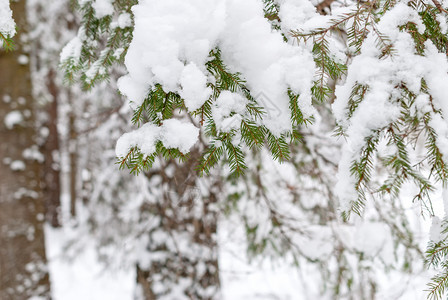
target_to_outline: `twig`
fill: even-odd
[[[440,12],[443,12],[448,14],[448,11],[444,9],[438,0],[432,0],[432,1],[436,7]]]
[[[336,0],[324,0],[324,1],[320,3],[316,6],[316,10],[322,15],[326,15],[327,14],[325,10],[327,8],[329,8],[330,10],[331,4]]]

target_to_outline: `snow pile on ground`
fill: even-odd
[[[220,222],[219,239],[220,249],[219,258],[222,295],[224,300],[253,300],[257,299],[288,300],[305,300],[312,299],[331,300],[330,296],[322,295],[322,287],[318,286],[317,273],[313,264],[303,264],[298,268],[280,260],[273,262],[266,260],[254,259],[250,261],[246,255],[246,246],[245,234],[240,223],[230,220]],[[93,240],[84,244],[82,249],[66,248],[71,232],[67,229],[53,229],[46,226],[46,243],[52,287],[52,295],[54,300],[132,300],[135,290],[135,270],[126,266],[119,270],[110,268],[99,262]],[[387,274],[382,274],[378,284],[379,293],[378,300],[390,299],[417,300],[426,298],[425,287],[430,278],[431,272],[423,273],[419,276],[407,277],[400,271],[392,271]],[[71,260],[67,253],[77,254]]]
[[[132,300],[135,287],[135,280],[133,270],[126,269],[118,270],[110,270],[103,264],[98,261],[98,257],[94,247],[94,243],[88,244],[77,252],[77,256],[71,258],[67,257],[67,243],[70,232],[65,229],[54,229],[47,227],[45,228],[47,255],[49,263],[51,286],[53,299],[58,300],[96,300],[100,299],[109,300]]]

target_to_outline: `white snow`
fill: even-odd
[[[92,7],[94,8],[96,18],[100,19],[109,15],[112,15],[114,11],[113,4],[112,4],[114,0],[96,0],[92,3]]]
[[[228,13],[227,24],[220,44],[223,54],[224,62],[236,71],[240,71],[247,81],[247,85],[254,95],[262,93],[279,109],[279,115],[266,115],[263,119],[263,124],[275,134],[278,135],[287,131],[291,130],[291,125],[289,105],[289,98],[287,94],[288,87],[294,92],[301,95],[299,99],[299,106],[304,116],[308,117],[315,112],[311,104],[311,98],[310,94],[312,81],[314,77],[314,62],[309,50],[298,46],[285,43],[280,33],[271,30],[271,25],[264,17],[261,1],[253,0],[242,2],[234,0],[228,1],[227,8]]]
[[[229,132],[230,130],[239,128],[241,123],[242,117],[244,115],[247,102],[247,99],[239,94],[227,91],[223,91],[217,99],[212,108],[212,114],[216,124],[218,130],[225,132]],[[230,115],[232,112],[237,113],[231,117]]]
[[[22,123],[24,119],[22,113],[19,111],[15,110],[10,112],[5,116],[4,121],[5,126],[9,129],[12,129],[14,126]]]
[[[36,145],[34,145],[30,147],[23,150],[22,155],[24,159],[29,160],[36,161],[41,163],[45,161],[45,159],[44,155],[40,152],[38,146]]]
[[[199,134],[199,129],[192,125],[188,123],[184,123],[176,119],[171,119],[167,120],[164,120],[161,128],[160,139],[166,148],[175,148],[179,149],[183,153],[188,153],[197,141]]]
[[[308,0],[279,0],[280,5],[279,17],[281,20],[281,25],[284,32],[288,32],[291,30],[296,30],[303,27],[306,22],[316,17],[316,9],[312,2]]]
[[[12,12],[9,6],[9,0],[0,0],[0,33],[7,36],[12,37],[16,32],[15,27],[15,23],[12,17]]]
[[[254,300],[258,299],[303,300],[313,299],[332,300],[331,296],[327,293],[322,294],[321,288],[318,284],[319,279],[313,264],[301,263],[299,268],[279,259],[274,262],[264,261],[258,258],[250,260],[246,254],[247,243],[242,225],[230,220],[220,222],[218,236],[219,246],[219,259],[222,295],[222,300]],[[73,232],[67,228],[59,229],[53,229],[45,226],[46,243],[52,289],[52,295],[55,300],[95,300],[99,299],[116,300],[129,300],[134,299],[135,287],[135,270],[131,267],[114,268],[100,262],[94,248],[95,241],[88,239],[79,250],[65,248]],[[392,271],[386,275],[378,277],[379,299],[421,299],[426,296],[424,289],[429,276],[408,276]],[[369,228],[365,227],[359,231],[359,237],[365,241],[369,240],[377,225]],[[373,249],[377,249],[379,245],[374,245]],[[77,257],[71,257],[75,252]],[[160,238],[165,241],[166,236]]]
[[[25,170],[26,167],[24,162],[20,160],[15,160],[11,162],[10,166],[11,170],[16,171],[21,171]]]
[[[156,142],[161,140],[166,148],[178,148],[183,153],[187,153],[196,142],[199,134],[199,129],[190,123],[185,123],[175,119],[171,119],[169,120],[165,120],[162,126],[157,126],[148,122],[138,129],[125,134],[117,140],[116,149],[116,153],[117,157],[125,157],[131,148],[138,147],[142,153],[149,156],[156,151]]]
[[[433,216],[432,221],[432,223],[430,231],[430,240],[436,243],[440,242],[443,238],[442,230],[443,232],[442,222],[440,218],[436,216]]]
[[[158,139],[160,130],[159,127],[153,124],[147,123],[138,129],[129,133],[123,134],[118,140],[116,146],[115,152],[117,157],[125,157],[128,153],[130,149],[134,147],[138,147],[143,154],[149,155],[153,154],[156,150],[156,143]]]
[[[67,255],[65,247],[70,235],[70,230],[62,229],[53,229],[47,226],[45,230],[47,256],[49,261],[49,268],[53,299],[60,300],[96,300],[100,299],[115,300],[129,300],[134,299],[133,294],[135,286],[135,276],[133,270],[129,269],[123,269],[111,270],[104,264],[99,261],[93,242],[87,243],[83,249],[79,249],[75,258],[71,258]]]
[[[82,40],[78,37],[74,37],[62,50],[60,56],[60,62],[63,62],[71,58],[78,62],[79,59],[81,54],[82,44]]]
[[[448,189],[446,188],[444,188],[442,192],[443,205],[444,211],[444,219],[448,220]]]
[[[132,22],[131,15],[128,13],[123,13],[119,15],[117,22],[119,27],[123,29],[127,27],[128,27],[132,26]]]
[[[161,0],[153,1],[143,0],[133,7],[135,23],[133,38],[124,62],[129,73],[118,80],[119,91],[127,97],[134,107],[140,105],[155,84],[161,84],[165,92],[176,92],[182,96],[189,111],[194,111],[201,107],[211,96],[212,90],[206,85],[215,81],[207,72],[205,65],[212,50],[217,46],[221,50],[224,62],[234,72],[240,72],[254,96],[261,94],[266,95],[267,103],[258,103],[267,110],[273,105],[278,113],[266,115],[261,122],[277,136],[291,130],[288,89],[300,95],[298,102],[304,116],[309,117],[315,112],[311,104],[311,86],[314,74],[314,64],[310,49],[286,43],[280,32],[272,31],[270,24],[264,17],[262,2],[255,0],[241,1],[199,0],[190,1],[172,0]],[[118,142],[117,154],[123,155],[131,147],[140,145],[145,148],[144,153],[152,153],[160,130],[151,124],[140,129],[140,133],[128,134]],[[229,130],[238,127],[244,114],[243,110],[238,108],[235,115],[231,116],[218,112],[223,103],[215,105],[213,117],[220,130]],[[301,3],[308,8],[304,18],[311,18],[314,13],[309,4]],[[63,52],[72,53],[77,49],[73,46]],[[177,144],[169,142],[166,138],[162,140],[166,145]],[[240,95],[239,100],[241,108],[245,102]],[[147,141],[136,141],[138,137]]]
[[[240,72],[254,95],[264,92],[279,110],[282,116],[267,116],[262,121],[275,135],[291,130],[288,91],[289,87],[294,93],[300,93],[299,104],[305,116],[310,116],[314,111],[311,105],[310,89],[314,74],[314,62],[308,49],[285,43],[280,32],[273,32],[268,21],[264,17],[262,2],[256,0],[240,1],[197,0],[191,1],[170,0],[144,1],[133,7],[135,26],[132,41],[126,57],[127,75],[121,78],[118,85],[121,92],[136,105],[141,104],[148,91],[155,83],[161,84],[165,90],[179,93],[185,100],[187,108],[191,111],[200,107],[212,93],[205,85],[212,80],[208,76],[204,65],[208,58],[209,52],[218,46],[222,52],[223,61],[235,72]]]
[[[23,54],[19,56],[18,59],[19,64],[24,65],[28,64],[29,63],[29,59],[27,55],[23,55]]]
[[[185,102],[185,104],[189,111],[194,111],[200,108],[211,95],[212,93],[212,89],[206,86],[207,78],[205,74],[198,68],[194,62],[190,62],[183,70],[181,74],[180,83],[182,87],[180,94],[183,98]]]
[[[264,94],[266,101],[261,104],[269,112],[262,122],[276,135],[291,130],[288,89],[300,94],[299,104],[306,118],[316,112],[311,104],[310,90],[315,68],[309,45],[298,46],[284,41],[280,32],[273,31],[270,23],[263,17],[262,0],[141,0],[133,9],[135,16],[134,38],[126,57],[127,74],[119,80],[119,90],[135,105],[141,104],[154,84],[161,84],[165,91],[180,93],[189,112],[199,109],[211,95],[211,89],[206,86],[214,81],[205,67],[210,51],[219,46],[224,62],[232,72],[240,72],[254,96]],[[367,37],[360,55],[353,58],[346,80],[337,87],[337,98],[332,108],[339,122],[347,131],[347,145],[340,151],[322,149],[318,139],[331,140],[311,132],[306,144],[313,155],[318,147],[333,162],[340,160],[335,191],[342,200],[342,209],[349,210],[351,202],[357,196],[349,166],[364,144],[364,140],[372,131],[387,125],[399,116],[400,108],[397,102],[396,85],[404,82],[410,90],[418,95],[414,105],[419,113],[431,112],[430,96],[420,93],[421,78],[425,78],[437,109],[441,107],[443,115],[433,117],[430,125],[436,128],[439,139],[437,143],[448,158],[448,106],[443,86],[448,81],[446,55],[439,53],[429,41],[424,56],[414,54],[414,44],[409,35],[396,27],[409,21],[415,23],[420,33],[424,28],[419,16],[406,3],[398,1],[395,7],[384,15],[378,29],[389,36],[398,54],[380,59],[373,32]],[[414,268],[410,274],[395,269],[404,256],[402,245],[395,246],[391,228],[370,218],[373,214],[342,225],[332,212],[324,216],[325,225],[318,225],[323,217],[311,212],[315,209],[327,209],[327,198],[321,194],[322,187],[309,180],[291,164],[270,164],[268,158],[260,161],[247,161],[251,168],[260,168],[260,179],[269,187],[265,192],[274,209],[279,210],[285,221],[301,229],[290,233],[301,254],[311,259],[330,257],[326,266],[330,275],[335,269],[334,260],[339,247],[348,249],[345,254],[347,272],[353,270],[353,281],[359,281],[358,270],[372,270],[368,275],[377,277],[378,299],[421,299],[427,274]],[[323,295],[315,266],[304,260],[299,269],[290,265],[288,254],[282,257],[283,261],[273,263],[256,259],[250,263],[247,256],[244,224],[237,224],[237,230],[221,221],[219,229],[219,254],[223,299],[332,299]],[[100,266],[90,244],[74,265],[60,259],[63,247],[58,241],[64,240],[63,231],[48,232],[50,268],[55,289],[55,299],[132,299],[135,278],[132,270],[122,270],[116,274]],[[125,157],[131,147],[139,147],[144,156],[153,154],[159,141],[167,148],[176,148],[186,154],[196,142],[200,131],[193,125],[174,118],[159,124],[147,123],[137,130],[124,134],[117,142],[115,152],[118,157]],[[310,30],[329,24],[333,17],[317,17],[313,4],[306,0],[279,0],[282,32],[287,35],[290,29]],[[212,116],[219,130],[225,132],[238,128],[246,111],[247,99],[238,93],[223,91],[212,105]],[[244,212],[245,222],[257,228],[255,242],[261,242],[274,231],[273,238],[279,238],[271,221],[271,212],[259,202],[260,194],[251,195],[250,186],[245,186],[249,195],[237,203],[239,212]],[[129,256],[117,261],[139,261],[144,267],[159,259],[157,254],[148,255],[146,237],[128,243],[138,244]],[[369,90],[351,119],[347,120],[348,98],[355,83],[369,85]],[[142,216],[134,212],[143,202],[146,185],[142,183],[136,201],[128,201],[119,217],[136,222]],[[62,51],[61,60],[80,57],[82,37],[77,37]],[[188,234],[173,234],[180,250],[193,256],[203,252],[191,248]],[[113,14],[112,0],[95,0],[93,4],[98,18]],[[441,240],[441,219],[434,217],[430,236],[433,241]],[[114,25],[124,29],[133,23],[130,14],[121,14]],[[168,238],[168,232],[152,232],[153,243],[164,243]],[[340,61],[344,60],[345,54],[333,41],[330,47]],[[419,231],[415,230],[416,245],[423,238]],[[163,290],[163,286],[156,282],[153,288]],[[406,214],[413,214],[413,209],[403,208]],[[106,208],[98,218],[107,218]],[[299,162],[317,158],[309,155]],[[93,65],[87,75],[97,72]],[[149,224],[140,224],[144,233]],[[315,216],[311,224],[301,224],[310,221],[310,215]],[[182,281],[179,286],[189,285],[190,281]],[[120,55],[124,49],[118,49],[114,55]],[[104,172],[103,177],[111,177],[110,172]],[[234,185],[248,184],[242,180]],[[279,113],[268,114],[273,108]],[[334,175],[334,168],[330,168],[329,174]],[[365,259],[357,260],[362,252]],[[303,195],[295,189],[306,190]],[[95,193],[92,198],[104,196]],[[444,204],[448,203],[445,191]],[[153,216],[150,223],[160,216]]]
[[[11,101],[11,96],[7,94],[4,94],[3,97],[3,102],[6,103],[10,103]]]
[[[347,77],[344,83],[336,87],[336,99],[332,107],[333,112],[339,124],[346,130],[347,142],[343,150],[343,157],[339,165],[338,182],[336,188],[337,193],[342,202],[342,209],[347,209],[355,198],[353,179],[350,175],[351,162],[358,157],[367,137],[375,130],[380,129],[397,120],[400,115],[401,107],[397,99],[401,96],[395,87],[404,83],[409,90],[419,96],[416,102],[417,108],[429,109],[429,97],[420,91],[422,78],[426,81],[437,108],[441,108],[444,119],[448,120],[448,105],[446,99],[446,82],[448,82],[448,64],[445,53],[439,53],[433,44],[429,41],[425,43],[426,48],[424,57],[416,53],[413,38],[406,32],[400,31],[398,27],[409,22],[415,23],[419,32],[423,32],[424,26],[416,10],[413,9],[403,2],[399,2],[382,17],[377,26],[379,32],[387,36],[395,50],[391,56],[380,58],[381,50],[377,45],[377,38],[375,32],[370,32],[361,49],[361,54],[355,57],[348,68]],[[356,84],[368,86],[363,101],[359,104],[352,117],[348,119],[348,102],[353,88]],[[439,136],[444,137],[446,124],[442,126],[433,127],[436,131],[440,129]]]

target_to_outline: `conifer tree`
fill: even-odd
[[[142,40],[142,32],[137,29],[147,26],[143,10],[166,12],[164,8],[178,4],[175,0],[152,6],[146,1],[115,1],[106,9],[99,9],[96,1],[84,1],[79,5],[84,19],[79,34],[64,50],[62,63],[68,81],[79,81],[88,89],[109,77],[111,66],[125,63],[129,73],[119,83],[120,90],[132,103],[134,110],[132,121],[140,128],[122,137],[116,146],[120,166],[129,168],[132,173],[149,172],[158,160],[189,162],[188,151],[194,142],[172,139],[173,128],[194,139],[199,134],[201,158],[197,166],[198,175],[208,175],[218,165],[228,166],[230,182],[253,171],[248,158],[267,149],[274,160],[284,162],[298,156],[297,150],[306,151],[306,146],[291,148],[290,145],[302,142],[306,127],[322,116],[318,103],[332,102],[331,111],[337,123],[335,131],[346,142],[343,147],[334,194],[337,203],[330,204],[341,206],[343,219],[347,222],[352,213],[362,215],[369,199],[381,199],[382,203],[397,210],[394,203],[402,194],[403,185],[412,184],[418,189],[412,200],[420,202],[422,214],[434,216],[431,203],[436,187],[447,184],[446,152],[448,107],[445,103],[444,83],[448,82],[447,51],[447,10],[437,1],[379,1],[350,3],[325,17],[317,16],[309,1],[264,1],[264,22],[254,12],[251,26],[261,25],[259,31],[247,31],[240,39],[233,37],[248,26],[243,16],[231,13],[236,1],[225,1],[233,21],[243,24],[237,31],[230,24],[218,39],[210,32],[210,44],[201,49],[200,37],[189,45],[198,51],[207,50],[205,62],[191,54],[180,38],[168,30],[171,40],[163,40],[166,51],[173,50],[177,56],[173,63],[167,60],[166,68],[143,56],[142,63],[150,62],[140,69],[135,55]],[[265,64],[275,75],[270,83],[254,66],[264,62],[254,60],[257,64],[249,64],[252,57],[241,54],[239,44],[257,48],[260,36],[279,46],[275,53],[284,64]],[[429,297],[440,298],[448,284],[445,240],[441,239],[429,245],[428,262],[441,268],[442,272],[429,284]],[[378,207],[378,216],[385,220],[406,249],[414,249],[417,256],[421,255],[405,223],[398,225]],[[241,8],[246,13],[261,7],[261,1],[253,1]],[[258,87],[263,86],[276,96],[264,102]],[[278,227],[283,230],[273,208],[270,213],[273,228]],[[253,249],[266,248],[266,240]],[[181,126],[176,122],[180,117],[187,121]],[[156,21],[172,20],[161,15]],[[263,31],[267,23],[273,32]],[[300,50],[290,50],[293,44]],[[315,63],[305,64],[312,58]],[[291,52],[299,63],[290,57]],[[344,274],[342,266],[338,274]]]
[[[0,175],[0,299],[10,300],[17,299],[46,298],[50,297],[50,286],[46,254],[44,234],[44,199],[42,194],[40,177],[42,170],[41,157],[36,145],[38,135],[35,124],[36,120],[35,104],[32,95],[31,71],[28,57],[27,46],[23,40],[28,32],[28,23],[26,17],[26,1],[19,1],[11,4],[19,28],[18,33],[14,39],[14,43],[17,47],[16,51],[7,52],[0,48],[0,66],[2,73],[0,80],[0,96],[2,100],[0,104],[0,132],[2,142],[0,146],[0,157],[4,165]],[[6,49],[13,50],[10,36],[3,41]]]

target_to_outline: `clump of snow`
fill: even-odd
[[[20,160],[14,160],[16,161],[12,161],[10,165],[11,170],[16,171],[21,171],[25,170],[26,167],[24,162]]]
[[[446,82],[448,82],[448,64],[445,53],[439,53],[436,47],[429,40],[425,44],[425,56],[419,61],[419,65],[414,66],[422,70],[422,77],[426,80],[430,93],[434,99],[435,107],[442,109],[442,114],[445,120],[448,120],[448,104],[446,100]]]
[[[112,15],[114,12],[113,4],[112,4],[114,0],[96,0],[92,3],[92,7],[94,8],[96,18],[100,19],[109,15]]]
[[[438,114],[434,114],[431,119],[429,123],[430,126],[435,129],[435,131],[437,134],[437,138],[436,143],[445,159],[448,158],[448,124],[442,116]]]
[[[212,89],[206,86],[207,82],[207,78],[203,72],[192,62],[185,67],[182,72],[180,80],[180,83],[182,87],[180,94],[183,98],[185,102],[186,107],[191,111],[199,109],[212,94]]]
[[[399,26],[411,22],[416,24],[418,31],[422,33],[425,29],[418,12],[404,3],[398,3],[392,9],[386,12],[377,25],[378,31],[387,36],[394,50],[391,56],[381,57],[382,50],[378,45],[378,39],[374,31],[370,32],[362,46],[360,55],[356,56],[348,68],[347,77],[344,83],[336,87],[336,99],[332,107],[335,116],[339,124],[345,129],[347,141],[343,151],[343,158],[339,165],[338,183],[336,187],[336,192],[341,199],[344,209],[350,206],[350,202],[355,200],[355,194],[353,180],[350,175],[351,162],[358,157],[362,148],[365,144],[365,138],[371,135],[373,131],[383,128],[398,119],[401,113],[401,108],[398,100],[401,96],[396,87],[404,84],[410,91],[418,96],[415,109],[424,108],[426,111],[430,109],[429,97],[421,92],[421,83],[423,78],[426,82],[430,93],[434,99],[435,106],[442,109],[443,118],[448,120],[448,105],[446,101],[446,82],[448,82],[448,65],[445,53],[439,53],[435,47],[430,41],[426,42],[426,53],[422,56],[416,52],[413,38],[409,33],[399,30]],[[367,91],[351,117],[349,119],[348,105],[353,88],[356,84],[367,86]]]
[[[302,251],[305,256],[311,259],[318,259],[322,257],[328,257],[334,249],[333,245],[329,242],[332,239],[331,234],[331,229],[327,227],[321,226],[309,226],[306,231],[308,236],[306,237],[298,238],[297,242],[301,251]]]
[[[130,149],[134,147],[138,147],[143,154],[150,155],[156,151],[156,143],[159,137],[160,129],[159,127],[155,125],[150,123],[143,124],[143,126],[136,130],[128,133],[123,134],[118,140],[116,146],[115,152],[117,157],[125,157],[128,153]]]
[[[111,271],[105,269],[106,265],[100,259],[95,247],[95,241],[89,238],[83,244],[82,251],[78,251],[75,259],[69,259],[67,253],[67,244],[73,237],[74,233],[70,228],[56,229],[46,226],[45,229],[45,238],[48,261],[52,290],[52,299],[61,300],[77,300],[81,299],[88,300],[106,299],[111,300],[129,300],[134,299],[133,292],[136,288],[135,283],[135,276],[133,269],[127,268]]]
[[[69,59],[73,59],[78,62],[81,54],[82,46],[82,42],[80,38],[79,37],[75,37],[62,49],[60,57],[60,61],[63,62]]]
[[[374,257],[374,256],[378,255],[381,250],[383,250],[385,243],[392,243],[392,241],[389,228],[384,224],[381,223],[363,222],[356,227],[354,248],[368,256]],[[393,249],[391,252],[393,253]]]
[[[193,146],[196,142],[198,138],[199,134],[199,129],[192,125],[193,124],[183,123],[176,119],[170,119],[164,121],[162,127],[161,125],[160,139],[166,148],[175,148],[179,149],[183,153],[187,153]]]
[[[237,93],[233,93],[228,91],[223,91],[217,99],[212,109],[212,114],[216,124],[218,130],[225,132],[229,132],[230,130],[239,128],[242,119],[242,115],[244,114],[247,102],[247,99]],[[229,115],[232,113],[237,113],[232,116]]]
[[[16,125],[18,125],[22,123],[23,121],[23,116],[21,112],[16,110],[10,112],[5,116],[4,121],[5,126],[9,129],[11,129]]]
[[[242,73],[247,82],[247,85],[254,95],[261,93],[265,94],[276,106],[280,112],[279,116],[268,115],[263,118],[263,124],[276,135],[289,131],[292,125],[290,119],[289,98],[287,94],[288,88],[300,96],[298,103],[304,116],[308,117],[315,112],[311,104],[311,89],[315,68],[314,62],[310,50],[302,47],[285,43],[282,36],[279,32],[271,30],[271,24],[265,19],[261,1],[235,1],[227,1],[228,16],[226,29],[222,34],[221,48],[225,62]]]
[[[106,70],[104,66],[103,67],[100,61],[95,61],[91,66],[85,73],[87,79],[91,81],[91,80],[95,79],[94,78],[97,74],[104,75],[106,72]]]
[[[223,61],[233,71],[241,73],[253,95],[264,92],[279,109],[281,117],[266,116],[262,121],[273,133],[278,134],[291,130],[288,89],[300,95],[299,104],[303,114],[308,118],[314,111],[311,105],[311,89],[314,73],[314,62],[309,49],[286,43],[280,32],[272,31],[269,21],[264,18],[262,1],[248,0],[243,2],[234,0],[196,0],[192,1],[170,0],[161,0],[153,1],[143,0],[133,7],[135,22],[133,38],[125,59],[128,74],[120,79],[118,85],[121,92],[137,105],[141,104],[151,87],[157,83],[162,85],[165,91],[178,93],[183,97],[189,110],[194,110],[200,107],[210,95],[210,91],[205,85],[213,81],[206,73],[205,64],[211,51],[217,47],[221,50]]]
[[[23,55],[23,54],[19,56],[18,59],[19,64],[24,65],[28,64],[29,63],[29,59],[27,55]]]
[[[443,34],[447,34],[448,32],[448,22],[447,17],[443,14],[438,14],[437,16],[437,20],[440,26],[441,31]]]
[[[124,51],[124,48],[118,48],[118,50],[117,48],[113,54],[114,57],[118,59]]]
[[[12,12],[9,6],[9,1],[7,0],[0,0],[0,33],[7,36],[12,37],[16,32],[15,27],[15,23],[12,17]]]
[[[45,161],[45,156],[40,152],[38,146],[36,145],[34,145],[30,147],[25,149],[22,153],[23,158],[27,160],[36,161],[41,163]]]
[[[443,238],[443,233],[442,222],[439,217],[435,216],[433,216],[432,220],[432,224],[430,230],[430,240],[436,243],[440,242]]]
[[[161,84],[166,91],[180,92],[180,80],[184,69],[191,61],[197,66],[204,66],[210,50],[216,46],[218,36],[224,25],[225,13],[223,1],[208,1],[200,0],[190,1],[168,0],[149,1],[145,0],[133,7],[135,24],[132,41],[126,56],[125,63],[129,74],[119,80],[119,90],[137,105],[143,101],[148,90],[156,83]],[[182,89],[189,89],[185,85]],[[136,87],[139,92],[134,92]]]
[[[343,212],[349,212],[352,207],[352,203],[357,200],[358,194],[355,188],[356,180],[352,175],[350,170],[350,166],[352,162],[353,158],[353,153],[349,150],[347,145],[344,145],[342,155],[338,167],[338,171],[336,175],[337,181],[335,188],[335,194],[338,195],[340,202],[340,210]]]
[[[184,123],[176,119],[171,119],[169,120],[165,120],[162,126],[158,126],[150,123],[145,124],[137,130],[124,134],[117,142],[115,152],[117,157],[125,157],[131,148],[135,147],[139,148],[142,153],[146,155],[152,155],[156,150],[156,142],[161,141],[166,148],[177,148],[183,153],[187,153],[190,149],[197,141],[200,130],[190,123]]]
[[[10,103],[11,101],[11,96],[7,94],[4,94],[3,97],[3,102],[6,103]]]
[[[291,30],[295,30],[303,27],[306,21],[308,21],[316,17],[316,9],[312,2],[308,0],[280,0],[280,4],[279,18],[281,19],[281,23],[282,29],[286,32]]]
[[[22,187],[15,192],[14,193],[14,199],[21,199],[26,197],[34,199],[36,199],[39,197],[39,193],[33,190]]]
[[[444,188],[442,192],[443,205],[444,209],[445,219],[447,219],[448,221],[448,189],[446,188]]]
[[[123,13],[119,15],[117,22],[119,27],[123,29],[127,27],[128,27],[132,26],[132,22],[131,15],[128,13]]]

